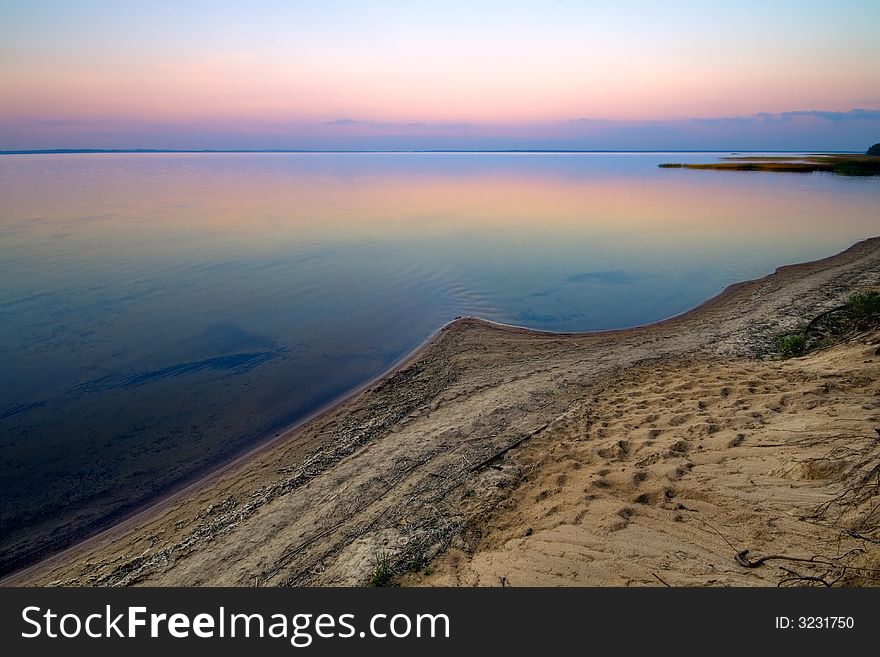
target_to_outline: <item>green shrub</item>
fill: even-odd
[[[864,320],[876,315],[880,314],[880,293],[874,291],[865,293],[856,293],[850,296],[845,305],[850,317],[855,320]]]
[[[776,339],[777,347],[780,354],[783,358],[790,358],[802,355],[806,347],[806,334],[802,331],[780,334]]]

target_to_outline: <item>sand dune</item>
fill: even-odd
[[[878,421],[876,368],[869,336],[809,357],[784,362],[755,359],[778,332],[839,303],[854,290],[880,284],[880,239],[871,239],[827,260],[785,268],[759,281],[740,284],[686,315],[638,329],[582,335],[542,334],[466,318],[448,324],[422,350],[388,376],[247,459],[84,544],[4,580],[5,584],[101,585],[356,585],[368,582],[378,555],[385,554],[403,584],[772,585],[793,574],[837,578],[832,566],[848,565],[840,583],[871,570],[877,545],[841,530],[855,528],[867,510],[856,503],[844,518],[809,514],[859,476],[858,459],[872,458]],[[745,560],[772,554],[803,558],[816,554],[834,558],[832,565],[776,560],[751,569]],[[736,551],[752,550],[737,564]]]

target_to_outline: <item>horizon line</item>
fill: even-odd
[[[108,149],[92,148],[57,148],[55,149],[28,149],[0,150],[0,155],[83,154],[193,154],[269,154],[274,153],[285,154],[336,154],[353,153],[372,154],[437,153],[570,153],[715,153],[723,152],[740,153],[806,153],[829,154],[861,154],[862,151],[847,150],[779,149],[747,149],[725,148],[703,149],[546,149],[539,148],[533,149],[163,149],[141,148]]]

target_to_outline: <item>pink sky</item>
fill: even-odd
[[[215,148],[415,148],[476,147],[631,148],[642,142],[646,148],[864,148],[866,140],[880,141],[880,48],[873,32],[880,20],[880,2],[745,2],[728,9],[697,2],[404,3],[391,0],[381,2],[113,3],[96,0],[74,3],[36,0],[0,7],[0,83],[5,92],[0,114],[0,148],[102,147]]]

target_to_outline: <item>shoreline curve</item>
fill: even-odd
[[[752,288],[758,288],[793,274],[806,273],[842,264],[864,252],[880,252],[880,236],[863,240],[836,254],[810,262],[782,265],[763,277],[734,283],[695,307],[673,316],[638,326],[582,332],[554,332],[501,323],[474,317],[457,317],[438,328],[417,346],[381,373],[335,399],[289,426],[280,430],[214,469],[138,508],[107,527],[88,534],[62,550],[2,576],[0,586],[16,585],[39,577],[43,574],[72,561],[104,543],[112,542],[141,525],[145,525],[176,504],[183,503],[201,491],[222,480],[234,478],[249,466],[284,443],[294,440],[297,434],[338,412],[404,371],[437,347],[447,336],[477,330],[488,331],[492,334],[522,336],[536,340],[549,340],[562,338],[583,339],[618,338],[676,326],[723,306],[730,299]]]

